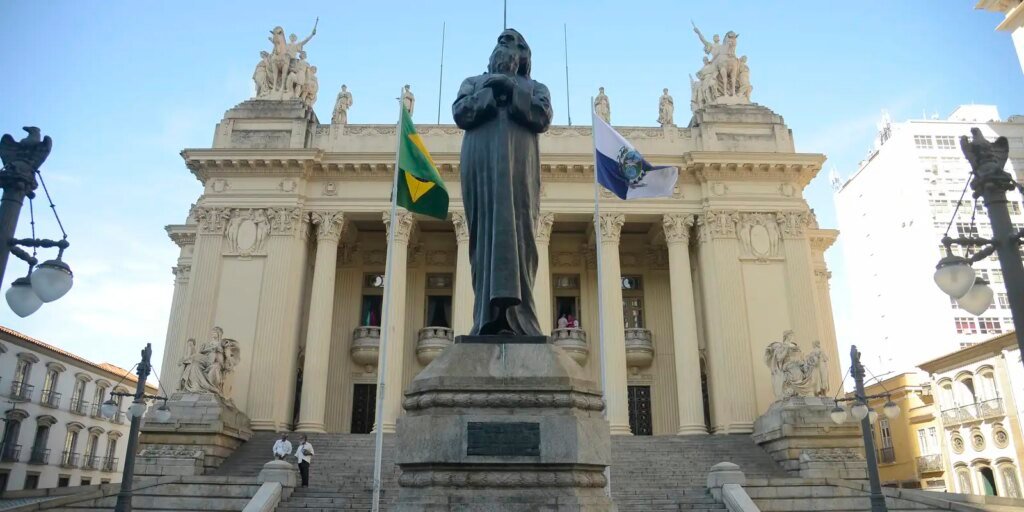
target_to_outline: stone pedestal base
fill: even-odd
[[[581,368],[561,349],[547,343],[518,343],[515,337],[460,337],[415,378],[405,393],[403,406],[408,413],[397,422],[399,479],[400,491],[394,510],[399,512],[444,511],[616,511],[604,488],[607,482],[604,472],[610,463],[609,425],[602,415],[604,403],[597,385],[583,376]]]
[[[832,399],[812,397],[795,397],[772,404],[767,412],[755,421],[753,437],[754,441],[767,451],[781,467],[791,475],[804,478],[839,478],[857,480],[866,480],[866,465],[859,423],[848,422],[838,426],[832,421],[829,414],[835,403]]]
[[[207,474],[219,466],[221,462],[252,436],[248,417],[233,406],[212,393],[179,393],[172,394],[167,404],[172,413],[168,422],[158,422],[149,414],[141,427],[140,452],[136,460],[136,475],[180,475],[187,476]]]

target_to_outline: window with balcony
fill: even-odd
[[[364,275],[363,292],[361,310],[360,326],[374,326],[379,327],[381,323],[383,291],[385,277],[383,273],[373,273]]]
[[[79,463],[78,458],[79,455],[76,451],[79,434],[79,430],[71,430],[70,427],[66,435],[61,460],[61,465],[65,467],[78,467]]]
[[[453,279],[451,274],[428,274],[426,288],[426,306],[425,327],[441,327],[450,328],[452,319],[452,297]]]
[[[933,143],[932,136],[928,135],[914,135],[914,141],[916,149],[933,149]]]
[[[33,442],[32,450],[29,462],[35,464],[48,464],[49,449],[47,449],[48,440],[50,429],[50,425],[46,424],[38,424]]]
[[[581,320],[580,309],[580,278],[578,274],[558,274],[553,276],[553,286],[555,303],[555,307],[553,312],[554,318],[554,326],[561,327],[561,319],[565,317],[565,324],[564,328],[573,328]]]
[[[100,458],[98,455],[99,432],[90,432],[87,442],[83,458],[83,466],[87,469],[99,469],[100,465]]]
[[[2,442],[0,442],[0,461],[9,462],[19,462],[21,446],[19,443],[21,420],[15,417],[8,416],[4,428],[4,433]]]
[[[891,430],[888,418],[880,415],[879,422],[880,452],[879,462],[885,464],[895,462],[895,455]]]
[[[17,400],[29,400],[33,386],[29,384],[33,362],[29,357],[19,357],[13,378],[12,377],[11,397]]]
[[[93,397],[93,403],[91,413],[92,417],[100,417],[99,408],[106,399],[107,390],[107,386],[101,384],[97,384]]]
[[[639,276],[623,276],[622,279],[624,325],[626,329],[635,328],[645,328],[642,284],[642,278]]]

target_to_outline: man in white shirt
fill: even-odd
[[[288,434],[286,433],[282,433],[280,438],[274,443],[273,452],[275,459],[282,460],[292,453],[292,444],[287,440]]]
[[[301,435],[301,440],[295,453],[295,457],[297,458],[302,482],[302,487],[308,487],[309,473],[309,468],[312,457],[315,453],[311,444],[309,443],[306,435]]]

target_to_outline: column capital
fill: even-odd
[[[175,283],[180,284],[187,283],[190,277],[191,269],[191,264],[179,264],[171,269],[172,273],[175,277]]]
[[[696,219],[694,215],[686,214],[664,214],[662,221],[665,238],[668,243],[688,243],[690,238],[690,229],[696,224]]]
[[[410,213],[405,211],[396,211],[396,225],[395,240],[407,243],[410,239],[415,222],[414,216]],[[390,211],[384,211],[382,214],[382,219],[386,227],[388,236],[390,237]]]
[[[469,239],[468,223],[464,212],[459,210],[454,210],[452,213],[452,220],[454,227],[456,238],[458,243],[468,243]],[[389,219],[384,221],[388,222]]]
[[[339,241],[344,227],[344,213],[339,211],[311,211],[310,218],[312,223],[318,226],[317,235],[318,241]]]
[[[551,238],[551,233],[555,216],[554,212],[542,211],[539,216],[536,226],[536,239],[538,242],[549,243]]]
[[[735,238],[737,233],[736,226],[739,219],[739,214],[734,210],[714,210],[706,207],[697,220],[698,230],[698,239],[702,242],[707,242],[713,239],[720,238]]]
[[[197,221],[199,233],[205,234],[222,235],[225,231],[228,221],[232,214],[232,208],[194,207],[191,213]]]
[[[270,219],[272,235],[290,235],[297,232],[301,233],[305,223],[310,221],[307,216],[302,215],[302,210],[297,207],[283,207],[281,208],[270,208],[266,209],[266,214]]]
[[[180,248],[184,248],[190,246],[194,246],[196,241],[196,232],[187,232],[169,231],[168,234],[169,238]]]
[[[621,235],[621,230],[625,221],[625,215],[620,213],[601,213],[598,220],[600,224],[601,236],[601,242],[619,243]]]
[[[811,224],[811,217],[808,211],[791,211],[789,212],[780,212],[776,213],[776,218],[782,232],[783,238],[804,238],[806,230]]]

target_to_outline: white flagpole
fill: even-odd
[[[594,119],[597,115],[593,108],[593,97],[591,97],[592,117],[592,137],[594,149],[594,203],[595,207],[594,222],[595,237],[596,241],[598,292],[597,303],[598,301],[599,331],[598,336],[599,340],[600,372],[602,397],[606,400],[603,412],[604,418],[608,418],[606,362],[605,318],[603,300],[602,251],[602,232],[600,220],[600,214],[598,168],[596,141],[596,123]],[[605,495],[611,497],[610,475],[610,466],[605,468],[604,473],[606,478]]]
[[[375,419],[375,445],[373,479],[372,512],[379,512],[380,506],[383,437],[382,421],[383,415],[383,405],[385,393],[385,383],[387,372],[387,356],[388,342],[391,338],[390,303],[392,299],[392,267],[395,235],[396,229],[397,199],[397,190],[402,129],[402,116],[404,107],[401,92],[398,98],[399,116],[396,125],[396,151],[395,166],[391,194],[391,204],[385,273],[383,308],[379,354]]]

